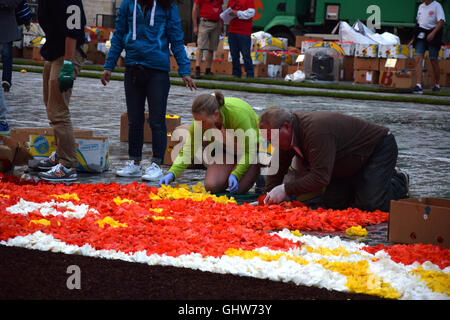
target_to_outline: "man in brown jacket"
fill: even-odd
[[[267,139],[276,145],[275,137],[278,132],[279,169],[276,175],[267,176],[266,185],[266,203],[279,203],[289,198],[326,189],[322,198],[323,206],[334,209],[345,209],[349,207],[355,207],[363,210],[372,211],[376,210],[389,211],[390,201],[408,197],[408,175],[395,169],[398,153],[397,144],[389,129],[355,117],[332,112],[307,112],[299,111],[292,113],[282,109],[269,109],[260,116],[260,129],[267,130]],[[297,172],[294,179],[288,181],[284,179],[295,155],[297,162]]]

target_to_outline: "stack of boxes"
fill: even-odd
[[[180,126],[181,122],[181,117],[177,115],[166,115],[166,126],[168,135],[167,138],[167,146],[166,153],[164,159],[164,165],[172,165],[171,156],[171,152],[173,148],[179,141],[172,141],[171,136],[173,132],[176,128]],[[120,136],[120,142],[128,142],[128,114],[124,113],[121,117]],[[144,143],[152,143],[152,135],[151,130],[148,124],[149,113],[145,113],[144,138]]]
[[[283,77],[296,65],[295,61],[300,50],[296,48],[287,46],[287,39],[273,37],[258,39],[252,36],[252,49],[251,53],[254,69],[255,77]],[[232,75],[232,59],[230,54],[230,50],[227,36],[219,42],[218,50],[215,52],[211,69],[212,73],[219,75]],[[186,53],[191,62],[191,70],[195,71],[197,48],[195,43],[188,43],[185,47]],[[178,68],[175,58],[171,55],[171,70],[175,72]],[[203,59],[200,65],[201,72],[205,72],[205,54],[203,54]],[[241,55],[240,60],[242,67],[242,73],[245,77],[244,61]]]

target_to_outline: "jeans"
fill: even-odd
[[[3,88],[0,87],[0,121],[6,121],[6,115],[7,109],[5,97]],[[0,51],[2,51],[3,44],[1,42],[0,45]]]
[[[371,211],[380,210],[388,213],[390,209],[390,201],[406,198],[408,192],[406,182],[403,176],[395,171],[395,167],[398,154],[397,144],[393,135],[389,134],[383,138],[381,142],[376,146],[374,152],[361,169],[355,176],[349,178],[339,179],[332,179],[323,196],[323,201],[326,207],[334,209],[344,209],[352,207],[367,211]]]
[[[5,44],[4,43],[3,50],[1,50],[3,68],[2,81],[7,81],[11,86],[12,82],[12,66],[13,62],[12,53],[12,42],[10,42]]]
[[[145,77],[145,81],[141,81],[135,82],[134,75],[133,66],[126,66],[124,82],[128,116],[129,134],[129,146],[128,151],[130,160],[141,161],[144,138],[145,106],[145,102],[147,99],[149,111],[149,117],[148,121],[152,132],[152,143],[153,157],[152,161],[158,164],[162,164],[166,150],[167,142],[166,113],[168,96],[170,88],[170,81],[168,72],[153,69],[145,68],[145,71],[139,75]]]
[[[244,65],[247,78],[254,78],[254,71],[253,64],[251,56],[251,38],[250,36],[233,33],[229,33],[229,39],[230,53],[232,57],[233,75],[240,78],[242,75],[240,60],[240,54],[241,52],[244,60]]]
[[[426,50],[430,51],[429,52],[429,58],[432,59],[438,59],[440,48],[441,47],[438,47],[434,46],[425,40],[421,39],[418,39],[415,45],[415,55],[418,55],[423,56]]]

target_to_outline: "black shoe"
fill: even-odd
[[[3,81],[2,84],[2,86],[4,90],[4,92],[9,92],[10,90],[11,84],[7,81]]]
[[[406,189],[406,197],[409,198],[410,196],[409,187],[410,181],[409,176],[406,172],[402,171],[401,171],[399,167],[396,167],[395,169],[397,174],[402,177],[402,178],[404,181]]]
[[[423,94],[423,90],[422,87],[421,87],[417,85],[416,85],[414,89],[413,88],[413,93],[416,94]]]
[[[441,90],[440,86],[434,86],[432,90],[434,92],[440,92]]]
[[[77,180],[77,176],[76,169],[72,168],[67,168],[60,164],[57,164],[57,165],[50,169],[49,171],[45,172],[39,173],[39,177],[43,180],[56,182],[73,181]]]
[[[37,167],[42,170],[48,170],[52,168],[58,164],[56,153],[57,152],[53,152],[50,156],[49,158],[39,161]]]

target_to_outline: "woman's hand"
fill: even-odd
[[[111,71],[107,70],[104,70],[101,76],[101,81],[104,86],[105,86],[110,82],[111,78]]]
[[[190,76],[185,76],[181,79],[183,79],[185,86],[191,90],[192,91],[193,89],[197,90],[197,88],[194,82]]]

